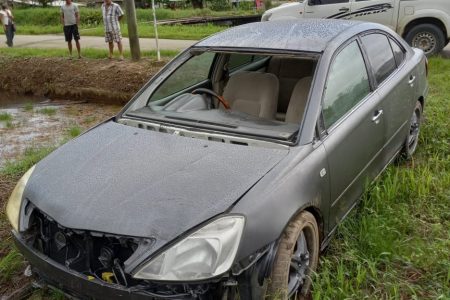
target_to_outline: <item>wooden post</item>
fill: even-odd
[[[141,57],[140,49],[139,40],[137,29],[137,22],[136,15],[135,4],[134,0],[125,0],[125,6],[126,12],[125,12],[127,20],[128,30],[129,43],[130,45],[131,56],[133,60],[139,60]]]

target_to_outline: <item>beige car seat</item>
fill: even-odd
[[[279,80],[279,86],[278,107],[277,112],[282,114],[286,113],[290,100],[292,94],[295,86],[300,79],[306,77],[313,75],[314,66],[314,62],[311,60],[299,59],[273,56],[270,61],[266,72],[276,75]]]
[[[303,78],[298,81],[293,90],[288,106],[286,115],[285,122],[292,123],[300,123],[304,113],[306,106],[309,93],[311,86],[312,81],[312,77],[308,76]]]
[[[258,117],[268,119],[274,119],[276,114],[279,89],[279,83],[277,78],[274,74],[255,72],[240,72],[230,77],[223,93],[223,97],[229,102],[231,109],[249,114]]]

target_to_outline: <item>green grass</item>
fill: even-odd
[[[49,116],[53,116],[55,115],[57,111],[56,108],[46,107],[38,110],[36,111],[39,113],[44,114]]]
[[[83,129],[78,126],[74,126],[70,127],[67,131],[67,133],[70,138],[74,138],[81,134],[82,130]]]
[[[67,57],[69,52],[65,49],[39,48],[0,48],[0,56],[12,57],[17,58],[42,57]],[[95,59],[106,59],[108,56],[108,50],[104,49],[82,48],[81,53],[84,58]],[[180,52],[173,50],[161,50],[161,56],[164,57],[169,58],[173,57]],[[156,59],[156,51],[142,51],[142,57]],[[127,58],[131,58],[130,51],[124,51],[124,56]]]
[[[6,283],[8,281],[23,268],[24,264],[23,257],[17,250],[16,248],[12,248],[10,252],[4,257],[0,258],[0,284]]]
[[[321,259],[320,267],[314,281],[313,299],[450,299],[450,145],[450,126],[449,122],[450,110],[450,60],[434,58],[430,62],[430,74],[431,90],[425,110],[426,121],[423,125],[419,148],[413,161],[390,167],[378,181],[371,186],[358,207],[342,224],[325,255]]]
[[[158,37],[164,39],[174,39],[197,40],[204,38],[213,34],[227,29],[227,26],[219,26],[208,24],[206,25],[175,25],[171,26],[167,25],[162,25],[158,26]],[[62,27],[59,25],[46,25],[44,26],[28,25],[17,26],[17,34],[28,35],[55,34],[61,34],[61,40],[63,43],[64,39],[62,33]],[[103,25],[93,27],[80,26],[81,44],[83,41],[83,36],[104,36],[104,30]],[[138,33],[141,38],[155,38],[154,28],[151,24],[138,24]],[[123,36],[128,38],[128,31],[126,23],[122,23],[121,30]],[[3,34],[2,28],[0,28],[0,34]]]
[[[21,176],[30,168],[39,161],[46,156],[52,151],[54,150],[54,147],[50,147],[46,148],[29,148],[25,150],[24,154],[20,160],[15,161],[11,162],[7,162],[1,170],[0,168],[0,176],[4,176],[17,178]]]
[[[39,26],[44,26],[53,25],[60,26],[59,16],[60,12],[59,8],[24,8],[20,9],[14,9],[15,20],[18,25],[18,29],[22,26],[26,25]],[[179,9],[175,10],[167,9],[157,9],[156,14],[157,20],[162,20],[194,17],[217,16],[242,15],[251,15],[255,13],[252,9],[244,10],[213,11],[209,9]],[[82,26],[95,26],[104,24],[100,8],[80,8],[80,21]],[[145,22],[153,22],[152,10],[148,9],[136,9],[136,15],[138,23]]]
[[[12,121],[13,118],[12,115],[6,112],[2,112],[1,114],[0,112],[0,121],[7,122]]]
[[[32,102],[27,102],[26,104],[25,102],[24,109],[24,110],[29,112],[32,111],[33,111],[34,106]]]

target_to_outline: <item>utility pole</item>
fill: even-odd
[[[131,56],[133,60],[139,60],[141,57],[140,47],[139,43],[139,39],[137,31],[137,22],[136,15],[135,4],[134,0],[125,0],[126,18],[127,18],[128,32],[130,48],[131,52]]]
[[[157,55],[157,60],[160,61],[161,59],[159,45],[158,32],[157,28],[156,11],[154,0],[152,0],[152,4],[153,20],[154,25],[155,39]]]

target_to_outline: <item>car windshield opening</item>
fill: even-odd
[[[182,126],[191,130],[207,130],[287,141],[296,139],[308,101],[309,94],[317,63],[317,57],[304,54],[293,54],[209,51],[196,50],[184,53],[171,62],[145,90],[127,110],[123,116],[161,123]]]

